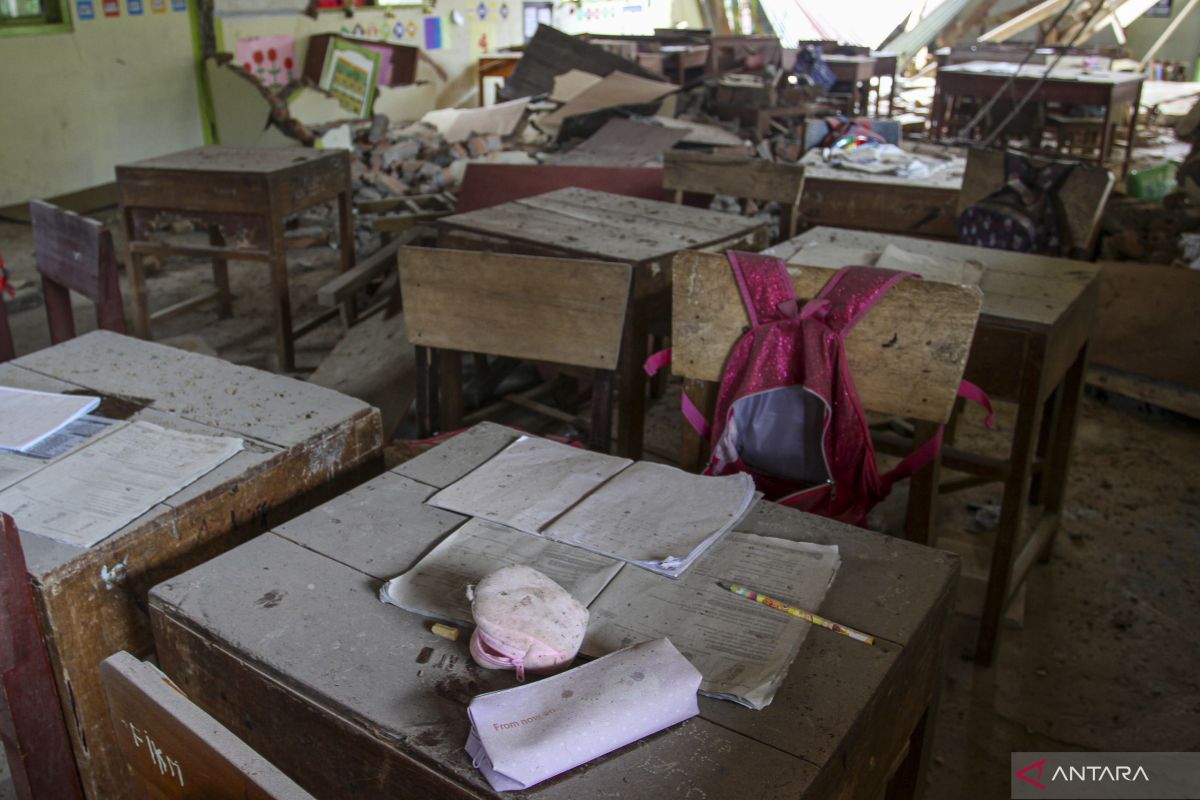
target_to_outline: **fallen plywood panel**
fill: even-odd
[[[205,62],[205,68],[212,99],[215,122],[219,141],[225,145],[241,147],[274,147],[299,146],[301,142],[285,135],[275,126],[270,124],[272,108],[254,79],[250,79],[236,67],[222,63],[218,59],[209,57]]]
[[[654,74],[635,63],[547,25],[539,25],[535,34],[525,47],[522,58],[500,91],[500,96],[506,99],[543,95],[552,92],[555,77],[563,73],[564,68],[572,68],[604,77],[615,71],[654,79]]]
[[[748,143],[738,135],[724,128],[714,125],[687,120],[664,116],[655,116],[653,119],[666,127],[680,128],[685,130],[686,134],[681,141],[686,144],[691,144],[716,147],[739,147]]]
[[[1200,272],[1190,269],[1132,262],[1102,262],[1098,322],[1091,342],[1090,359],[1092,363],[1200,390],[1200,317],[1195,312],[1200,306]]]
[[[473,134],[495,134],[506,136],[512,133],[524,115],[529,98],[520,99],[485,107],[466,109],[447,108],[431,111],[422,117],[421,121],[435,127],[448,142],[463,142]]]
[[[663,171],[661,167],[634,167],[547,165],[515,165],[472,162],[468,165],[458,193],[457,212],[464,213],[569,187],[575,187],[655,200],[668,200],[668,194],[663,188]]]
[[[659,80],[653,80],[619,72],[614,72],[584,91],[560,108],[540,119],[537,125],[543,129],[553,129],[558,127],[569,117],[620,106],[648,104],[657,101],[678,90],[678,86]]]
[[[626,119],[616,118],[610,120],[594,135],[554,162],[558,165],[622,166],[633,167],[660,163],[664,153],[686,136],[685,129],[667,127]]]
[[[382,415],[384,438],[389,438],[408,411],[415,396],[415,354],[405,335],[404,314],[384,311],[361,321],[349,329],[308,380],[313,383],[362,400],[379,409]]]
[[[438,96],[442,88],[437,83],[424,81],[405,86],[392,87],[380,86],[373,107],[374,113],[386,115],[392,123],[410,122],[421,119],[425,115],[436,109]]]
[[[342,104],[329,93],[314,87],[305,86],[293,93],[288,100],[288,111],[292,117],[307,126],[323,126],[351,119]],[[226,143],[222,137],[222,144]]]
[[[549,97],[551,101],[563,103],[568,102],[590,87],[602,80],[601,76],[577,69],[573,69],[555,77],[553,81],[553,89]]]

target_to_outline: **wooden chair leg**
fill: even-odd
[[[438,369],[440,373],[440,419],[440,432],[452,431],[462,426],[464,411],[462,361],[462,353],[457,350],[438,350]]]
[[[271,279],[275,316],[277,360],[277,372],[288,373],[295,371],[295,361],[293,333],[283,225],[283,218],[271,219],[270,229]]]
[[[0,300],[0,363],[13,359],[16,355],[14,343],[9,322],[7,307],[5,303]]]
[[[597,369],[593,375],[590,441],[589,448],[598,452],[607,453],[611,451],[612,411],[614,388],[614,371]]]
[[[428,348],[421,346],[415,346],[415,372],[414,376],[416,392],[415,396],[417,436],[422,439],[432,436],[433,429],[431,415],[431,411],[434,406],[431,390],[432,382],[431,378],[432,362],[431,353]]]
[[[661,399],[665,396],[669,380],[669,370],[665,369],[660,369],[654,376],[650,378],[650,398],[657,400]],[[651,336],[650,353],[656,353],[670,346],[668,337],[664,336]]]
[[[941,459],[939,454],[932,463],[912,475],[909,481],[909,492],[906,514],[904,536],[907,540],[936,547],[936,508],[940,478]],[[919,421],[914,424],[914,432],[912,446],[914,450],[927,442],[938,434],[939,425],[929,422]]]
[[[707,445],[686,419],[681,419],[681,438],[680,467],[689,472],[698,472],[703,468],[707,455]],[[718,385],[714,382],[691,379],[684,379],[683,391],[704,416],[707,419],[711,420],[715,409]]]
[[[122,217],[124,234],[127,245],[127,272],[131,299],[134,333],[137,337],[148,340],[152,340],[149,306],[147,297],[143,256],[132,251],[128,245],[135,241],[136,233],[132,210],[123,208]]]
[[[214,283],[218,294],[218,316],[223,319],[231,317],[233,312],[227,259],[223,257],[212,257],[212,270]],[[212,223],[209,227],[209,241],[212,246],[222,248],[226,246],[226,241],[219,225]]]
[[[634,308],[628,313],[618,373],[619,389],[618,430],[617,453],[625,458],[640,459],[642,454],[646,405],[647,377],[643,368],[647,355],[648,333],[644,310]]]
[[[82,794],[71,745],[37,614],[18,531],[11,517],[4,513],[0,535],[0,733],[17,798],[24,800],[32,798],[81,798]]]
[[[62,285],[43,277],[42,282],[42,290],[48,321],[51,343],[56,344],[70,340],[76,336],[76,332],[69,289]]]

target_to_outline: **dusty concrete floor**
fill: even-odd
[[[1073,457],[1065,518],[1051,562],[1034,568],[1025,593],[1023,625],[1004,629],[995,666],[983,669],[970,662],[976,627],[968,607],[955,617],[952,651],[946,671],[927,795],[932,800],[1009,797],[1009,753],[1015,750],[1200,750],[1200,485],[1200,424],[1116,397],[1086,397]],[[262,301],[268,287],[260,264],[232,264],[235,318],[220,321],[203,309],[172,321],[156,335],[242,363],[268,368],[273,365],[270,310]],[[989,534],[976,526],[974,507],[999,501],[999,486],[979,488],[944,498],[940,536],[960,550],[986,545]],[[310,293],[334,274],[334,253],[327,247],[296,253],[290,270],[298,318],[316,308]],[[163,307],[207,284],[207,266],[182,260],[149,280],[153,308]],[[28,227],[0,222],[0,249],[15,280],[34,279]],[[653,449],[670,454],[679,441],[676,391],[652,408],[646,438]],[[960,442],[999,454],[1013,421],[1013,408],[1000,405],[996,431],[985,431],[978,416],[970,415],[960,430]],[[38,304],[11,315],[19,353],[48,345],[43,308]],[[335,323],[309,335],[298,350],[300,366],[314,367],[339,336]],[[905,495],[901,489],[880,508],[888,530],[897,531]],[[92,327],[90,311],[78,315],[83,329]],[[8,797],[0,772],[0,800]]]

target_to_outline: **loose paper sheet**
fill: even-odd
[[[528,533],[539,533],[544,526],[605,481],[632,463],[629,459],[619,458],[558,444],[541,438],[521,437],[514,443],[458,481],[434,495],[427,501],[430,505],[509,526]]]
[[[732,527],[745,513],[754,499],[753,479],[743,473],[722,477],[699,477],[676,468],[647,462],[638,462],[625,469],[544,529],[544,534],[554,539],[600,553],[616,555],[644,567],[682,573],[698,554]]]
[[[471,608],[466,596],[466,587],[477,583],[492,572],[505,566],[524,565],[537,569],[559,584],[586,608],[623,567],[622,562],[500,525],[473,518],[450,534],[408,571],[386,583],[380,590],[380,600],[422,615],[469,625],[473,624]]]
[[[46,466],[52,460],[60,457],[83,445],[92,437],[107,430],[115,421],[106,418],[90,415],[84,415],[22,453],[0,450],[0,489],[6,488]]]
[[[135,422],[98,439],[0,492],[0,508],[13,516],[20,529],[81,547],[88,547],[107,537],[237,453],[243,446],[242,439],[199,435],[169,430],[147,422]]]
[[[701,693],[735,701],[757,710],[769,704],[813,625],[736,595],[718,586],[718,581],[738,583],[799,608],[817,612],[840,564],[837,547],[812,544],[733,532],[711,549],[681,579],[672,581],[643,570],[623,570],[590,606],[591,619],[581,653],[592,656],[604,655],[635,643],[667,636],[704,676]]]
[[[99,402],[99,397],[46,393],[0,386],[0,448],[23,452],[97,406]]]

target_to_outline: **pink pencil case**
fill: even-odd
[[[468,753],[495,791],[522,790],[698,714],[697,695],[702,676],[666,638],[633,646],[553,676],[516,688],[481,695],[474,698],[467,709],[473,727],[465,747]]]

